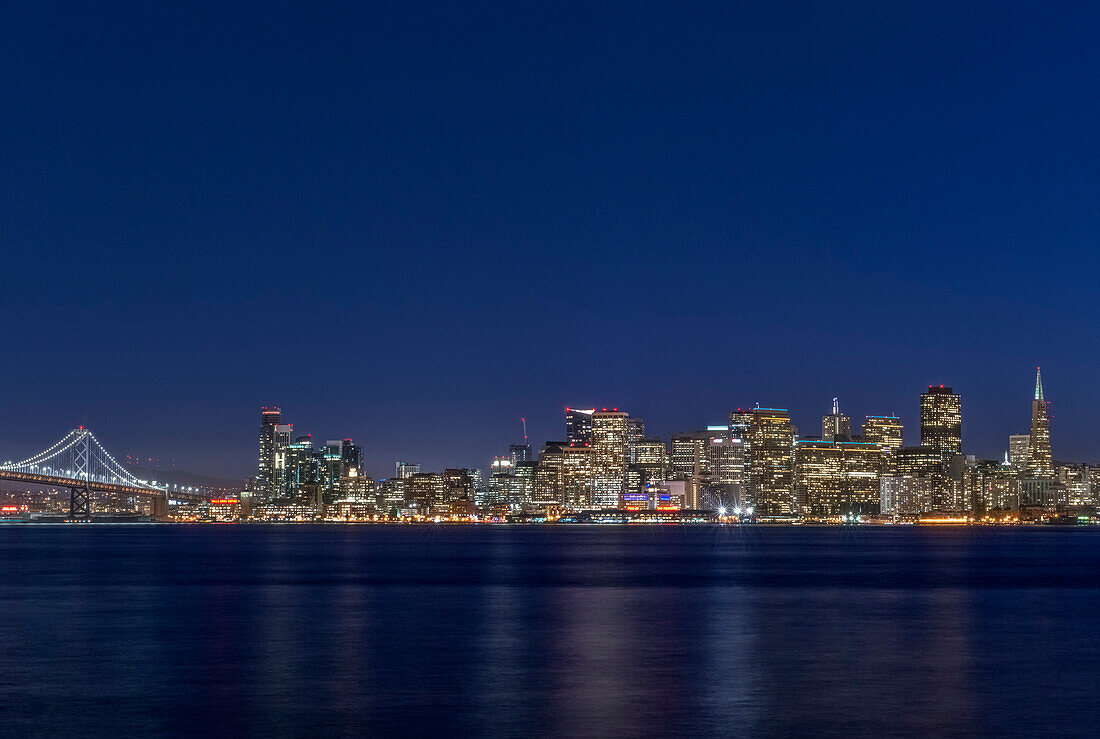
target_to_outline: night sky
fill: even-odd
[[[566,405],[618,407],[645,418],[651,435],[701,428],[741,405],[787,406],[804,435],[817,434],[835,395],[849,415],[899,413],[910,444],[918,441],[918,395],[932,382],[963,393],[965,451],[1000,458],[1010,433],[1027,433],[1035,366],[1042,364],[1057,459],[1098,462],[1100,231],[1100,7],[1094,3],[605,3],[199,3],[63,4],[7,5],[0,26],[1,296],[5,345],[0,370],[0,459],[18,458],[47,446],[77,424],[89,425],[113,453],[160,457],[193,472],[242,478],[255,473],[259,406],[279,404],[298,432],[362,442],[373,474],[388,475],[396,458],[420,461],[426,470],[481,465],[520,439],[525,415],[533,444],[562,437]]]

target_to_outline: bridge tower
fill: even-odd
[[[73,478],[78,482],[70,490],[70,512],[69,519],[86,521],[90,519],[91,514],[90,503],[90,491],[88,486],[89,476],[89,431],[82,428],[77,430],[77,437],[74,444],[72,460],[73,466]]]

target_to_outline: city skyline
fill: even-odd
[[[952,387],[931,385],[921,394],[917,428],[906,435],[904,416],[869,414],[859,418],[842,409],[838,397],[833,397],[830,413],[821,416],[821,435],[804,432],[793,420],[789,409],[774,409],[757,406],[732,410],[723,425],[708,424],[695,431],[678,430],[667,434],[647,433],[646,419],[615,407],[583,408],[563,407],[562,434],[537,442],[526,437],[527,419],[521,416],[524,432],[523,443],[508,443],[508,454],[491,456],[492,461],[475,467],[489,473],[513,473],[518,453],[521,461],[538,460],[540,445],[593,446],[601,436],[600,419],[619,418],[627,424],[636,423],[638,428],[633,437],[634,442],[660,442],[674,458],[676,439],[725,430],[733,431],[739,417],[748,418],[755,411],[775,411],[789,427],[793,439],[813,442],[856,439],[876,444],[884,450],[893,451],[901,447],[928,447],[948,456],[963,455],[994,461],[999,457],[972,452],[964,446],[961,396]],[[1092,463],[1092,459],[1074,460],[1053,456],[1048,411],[1041,380],[1041,368],[1037,367],[1029,434],[1007,434],[1002,455],[1006,464],[1010,458],[1019,468],[1039,477],[1051,477],[1054,473],[1053,462]],[[284,447],[295,438],[313,444],[312,433],[302,434],[294,431],[293,422],[279,427],[283,412],[276,406],[262,406],[261,411],[260,452],[258,480],[270,480],[275,434],[282,434]],[[365,460],[362,445],[355,445],[360,472],[384,480],[389,474],[375,475]],[[417,471],[435,469],[422,463],[397,460],[395,477],[403,477],[402,470],[411,466]],[[618,431],[624,445],[628,426]],[[1039,449],[1029,441],[1040,437]],[[354,440],[347,437],[342,443],[349,444]]]
[[[1040,367],[1036,369],[1030,434],[1007,434],[1003,458],[983,458],[964,447],[964,397],[947,385],[930,385],[919,397],[919,444],[906,445],[902,417],[869,413],[863,421],[845,414],[837,396],[821,419],[820,434],[800,432],[787,408],[754,407],[733,409],[723,423],[672,434],[668,442],[648,429],[644,418],[617,407],[563,408],[560,437],[532,446],[523,417],[524,440],[494,457],[490,468],[449,466],[441,472],[407,460],[395,462],[394,473],[374,481],[365,471],[362,448],[348,439],[317,445],[310,436],[298,436],[276,406],[260,408],[257,474],[241,494],[241,508],[230,511],[261,520],[375,520],[428,521],[513,520],[522,522],[655,521],[704,522],[728,517],[775,522],[910,522],[925,518],[955,522],[1034,520],[1048,515],[1093,517],[1100,488],[1097,465],[1055,459]]]
[[[323,429],[314,429],[299,422],[290,424],[294,436],[312,436],[319,445],[332,438],[355,440],[364,451],[364,470],[377,480],[386,477],[395,460],[412,459],[426,469],[441,470],[452,466],[475,467],[488,471],[493,457],[499,456],[500,449],[523,442],[523,432],[529,428],[529,441],[536,453],[542,442],[566,440],[568,420],[557,423],[541,416],[515,417],[514,438],[502,433],[499,443],[470,459],[461,459],[461,454],[451,454],[444,447],[387,444],[383,434],[376,429],[358,435]],[[812,410],[785,407],[801,438],[817,438],[824,429],[817,425],[817,418],[823,424],[833,408],[839,407],[841,417],[853,419],[857,430],[868,417],[887,417],[900,418],[904,432],[903,444],[910,446],[921,444],[920,404],[911,399],[912,411],[877,413],[878,409],[871,409],[866,413],[849,410],[861,406],[848,403],[846,398],[833,396],[828,407],[823,406],[821,415],[815,416]],[[975,432],[975,422],[971,419],[970,400],[968,392],[963,429],[963,452],[981,458],[998,459],[1010,451],[1010,436],[1032,434],[1035,408],[1027,408],[1026,419],[1001,434]],[[242,458],[231,468],[209,469],[176,463],[181,455],[167,454],[168,464],[162,465],[161,460],[149,460],[149,469],[178,469],[192,474],[225,480],[245,480],[255,475],[255,448],[241,451]],[[650,436],[668,440],[675,434],[723,422],[723,413],[716,411],[711,418],[657,427],[648,416],[643,416]],[[1054,454],[1054,461],[1095,463],[1100,460],[1100,452],[1080,457]],[[970,444],[973,437],[988,439],[991,435],[1002,438],[999,449],[994,442],[981,451]],[[127,449],[120,457],[141,467],[142,451]],[[295,409],[294,418],[310,418],[310,408]],[[393,460],[378,456],[379,451],[388,449],[397,450]],[[37,442],[23,438],[20,445],[29,453]],[[1065,448],[1089,448],[1065,438]],[[1055,447],[1063,448],[1061,426],[1055,425],[1059,443]],[[1035,394],[1042,394],[1041,379],[1035,377]],[[568,415],[573,406],[562,406],[557,413]],[[355,423],[342,424],[337,420],[337,429],[354,427]],[[551,432],[543,438],[535,433],[543,428]],[[953,388],[930,384],[928,392],[940,387]],[[236,447],[246,447],[245,443],[237,440]],[[279,413],[279,406],[271,406],[273,413]],[[129,459],[131,451],[139,452],[133,459]],[[1044,409],[1051,404],[1043,398]],[[580,411],[591,413],[595,408]],[[250,426],[247,435],[254,432]]]

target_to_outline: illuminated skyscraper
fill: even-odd
[[[311,435],[307,435],[296,437],[294,442],[283,446],[278,454],[277,473],[282,479],[281,488],[277,493],[277,497],[306,504],[313,502],[315,495],[314,486],[320,487],[325,478],[324,465],[324,454],[315,450]]]
[[[614,508],[618,506],[623,490],[626,469],[629,459],[629,415],[625,412],[604,409],[593,413],[592,418],[591,446],[592,450],[592,482],[593,502],[596,507]]]
[[[564,505],[564,449],[568,443],[557,441],[547,441],[539,453],[538,464],[534,474],[532,497],[533,501],[539,504],[550,505]]]
[[[1028,476],[1034,478],[1053,478],[1054,472],[1047,405],[1044,397],[1039,367],[1037,368],[1035,389],[1032,404],[1032,416],[1031,431],[1028,448],[1028,460],[1026,470]]]
[[[427,515],[450,512],[444,502],[445,494],[444,476],[439,473],[425,473],[417,472],[406,478],[406,503],[420,515]]]
[[[838,398],[833,398],[833,404],[832,413],[822,417],[822,441],[846,441],[850,440],[850,419],[840,414],[839,409]]]
[[[709,435],[707,431],[673,434],[670,471],[670,479],[685,481],[685,504],[690,508],[698,508],[703,488],[712,477],[711,458],[707,451]]]
[[[562,448],[562,480],[564,504],[577,509],[592,506],[592,485],[591,464],[592,450],[590,446],[569,444]]]
[[[567,442],[571,444],[586,444],[591,442],[592,426],[592,419],[595,409],[578,409],[566,407],[565,411],[566,437]]]
[[[1029,447],[1030,435],[1026,434],[1009,435],[1009,446],[1008,451],[1009,463],[1019,471],[1023,471],[1027,468],[1029,455]]]
[[[961,436],[961,396],[953,392],[951,387],[939,386],[929,386],[928,392],[921,395],[920,409],[921,413],[921,445],[932,447],[941,453],[945,460],[962,453]]]
[[[795,508],[793,485],[793,460],[794,432],[787,409],[754,408],[749,433],[749,457],[750,461],[749,488],[749,502],[755,505],[758,513],[770,515],[785,515],[793,513]]]
[[[879,509],[880,491],[884,452],[877,444],[861,442],[801,441],[796,442],[795,469],[795,488],[801,510],[812,515],[829,516],[851,513],[877,513]]]
[[[262,407],[261,412],[261,425],[259,435],[258,471],[255,491],[262,500],[269,501],[275,497],[281,484],[278,462],[280,449],[288,444],[291,431],[290,425],[281,425],[281,410],[277,407]]]
[[[863,438],[865,442],[877,444],[885,452],[891,453],[903,445],[903,426],[899,418],[894,416],[867,416],[863,428]]]

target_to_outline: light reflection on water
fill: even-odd
[[[1100,703],[1093,685],[1100,649],[1100,531],[1075,529],[755,528],[684,527],[54,526],[0,526],[0,723],[4,733],[106,734],[217,731],[236,734],[407,733],[562,735],[896,734],[1091,733]]]

